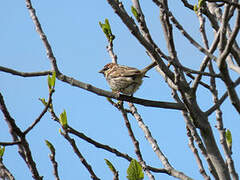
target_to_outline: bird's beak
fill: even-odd
[[[104,69],[103,69],[98,72],[103,74],[104,73]]]

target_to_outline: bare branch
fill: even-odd
[[[164,102],[158,101],[154,101],[142,99],[124,95],[111,92],[100,89],[93,86],[89,84],[84,83],[67,76],[63,75],[59,75],[58,78],[58,79],[71,85],[77,87],[81,88],[94,93],[98,95],[107,97],[119,100],[130,102],[143,105],[145,106],[154,107],[174,109],[181,110],[185,109],[183,105],[176,103]]]
[[[42,180],[42,177],[40,176],[35,163],[32,157],[31,151],[29,147],[29,145],[25,138],[24,134],[22,132],[16,124],[15,121],[10,115],[4,102],[4,100],[2,95],[0,92],[0,108],[9,127],[9,129],[14,141],[18,141],[18,136],[21,140],[21,144],[18,144],[20,154],[25,161],[29,168],[32,174],[34,179],[38,180]]]
[[[187,39],[192,44],[202,52],[206,55],[210,57],[211,59],[215,60],[217,59],[216,56],[215,56],[207,50],[204,48],[191,37],[186,31],[187,30],[184,30],[183,26],[180,24],[170,11],[165,12],[167,13],[170,19],[173,23],[178,30],[179,28],[179,30]],[[152,0],[157,4],[159,3],[156,3],[156,0]]]
[[[21,143],[21,141],[18,141],[14,142],[0,142],[0,145],[3,146],[8,146],[17,145]]]
[[[191,134],[191,132],[187,127],[187,134],[189,138],[189,143],[188,143],[190,148],[192,151],[195,157],[196,161],[198,165],[199,170],[205,180],[210,180],[210,177],[207,175],[201,160],[199,155],[197,149],[194,144],[194,140]]]
[[[39,123],[41,119],[47,111],[50,106],[52,102],[52,94],[54,93],[54,89],[52,90],[51,90],[49,94],[48,101],[45,107],[38,117],[37,119],[36,117],[36,119],[31,126],[30,126],[22,133],[25,135],[33,129],[37,123]]]
[[[152,44],[148,42],[148,40],[143,37],[136,24],[132,18],[127,14],[123,6],[123,4],[116,0],[107,0],[107,1],[118,15],[126,26],[127,26],[130,32],[134,35],[141,45],[143,45],[146,49],[152,56],[157,63],[158,65],[165,74],[174,82],[174,75],[169,69],[163,62],[160,55],[159,54],[158,49],[160,48],[156,48],[155,45]]]
[[[210,53],[212,53],[216,50],[220,37],[220,29],[217,34],[216,34],[213,42],[209,50]],[[207,55],[202,62],[200,66],[200,71],[204,71],[206,69],[208,62],[210,59]],[[196,91],[200,80],[201,80],[202,76],[200,73],[195,79],[192,87],[194,91]]]
[[[68,125],[67,130],[67,132],[73,134],[78,137],[95,146],[95,147],[103,149],[114,154],[119,157],[121,157],[129,161],[130,162],[133,158],[131,157],[127,154],[122,153],[116,149],[104,144],[98,142],[85,135],[85,134],[76,130]],[[160,173],[164,173],[169,174],[169,173],[166,169],[162,168],[158,168],[152,167],[147,165],[146,167],[153,172]],[[50,112],[53,120],[59,123],[59,119],[58,118],[52,109]]]
[[[228,72],[228,69],[227,69],[225,60],[228,55],[230,52],[231,47],[234,42],[237,35],[239,31],[240,27],[240,11],[238,8],[238,12],[234,29],[229,39],[228,40],[224,50],[221,54],[219,58],[217,59],[217,63],[223,77],[223,80],[227,88],[230,99],[237,112],[240,113],[240,102],[237,94],[234,88],[233,87],[233,83]]]
[[[0,159],[0,179],[5,180],[15,180],[14,176],[12,174],[6,167],[3,163],[2,161],[4,160],[1,158]]]
[[[147,140],[151,144],[152,148],[164,166],[166,170],[167,170],[171,173],[168,173],[172,176],[182,180],[191,180],[191,178],[185,175],[185,174],[174,169],[168,161],[168,160],[164,154],[163,154],[158,145],[156,140],[152,137],[151,133],[148,128],[144,123],[142,120],[141,116],[138,113],[136,108],[132,103],[128,103],[128,104],[133,115],[137,121],[139,126],[143,131]]]
[[[85,135],[85,134],[78,131],[69,126],[68,127],[68,133],[74,134],[76,136],[84,140],[98,148],[100,148],[112,153],[119,157],[121,157],[129,161],[130,162],[133,158],[128,155],[129,154],[122,153],[118,150],[109,146],[98,142]],[[153,167],[147,165],[146,167],[150,170],[157,173],[164,173],[168,174],[168,171],[165,169],[161,169]]]
[[[47,56],[51,62],[53,71],[55,71],[57,75],[60,73],[58,68],[57,66],[56,59],[54,55],[51,47],[49,42],[48,41],[47,37],[43,31],[40,23],[37,16],[36,17],[36,12],[32,5],[31,0],[26,0],[26,6],[28,9],[33,22],[34,22],[36,29],[36,30],[40,37],[44,45],[46,50]]]
[[[151,36],[148,28],[146,23],[144,13],[143,13],[140,5],[139,0],[132,0],[133,6],[137,11],[139,16],[139,18],[135,19],[138,21],[140,28],[140,30],[144,38],[156,48],[157,48],[157,46],[154,42]]]
[[[219,179],[218,175],[214,166],[209,156],[208,155],[207,151],[204,145],[202,140],[199,135],[196,129],[196,128],[191,120],[188,115],[187,112],[183,111],[182,112],[183,116],[187,126],[187,128],[190,132],[191,133],[191,137],[193,137],[195,142],[196,142],[200,150],[206,161],[208,165],[209,170],[214,177],[215,179]],[[199,161],[198,163],[200,163]]]
[[[55,177],[55,180],[60,180],[58,173],[58,164],[55,159],[55,150],[51,148],[49,148],[51,152],[51,154],[49,154],[49,157],[53,166],[53,173]]]
[[[106,47],[110,57],[111,57],[113,63],[117,63],[117,55],[114,53],[113,48],[113,41],[109,41],[107,47]]]
[[[233,160],[231,156],[231,151],[227,145],[226,138],[226,132],[224,128],[222,116],[222,112],[219,106],[216,110],[216,119],[217,123],[216,128],[218,129],[220,136],[220,142],[222,145],[223,150],[226,158],[227,159],[226,162],[228,166],[229,171],[233,179],[239,179],[238,175],[235,169]],[[215,104],[218,103],[218,92],[215,79],[213,78],[211,78],[211,87],[212,91],[211,91],[213,96],[213,100]],[[213,68],[212,63],[209,63],[209,71],[213,73],[214,73],[214,69]]]
[[[123,106],[123,102],[122,101],[118,109],[121,111],[123,117],[125,122],[125,126],[127,127],[128,131],[128,133],[130,137],[135,148],[135,152],[141,165],[143,169],[151,180],[155,180],[155,178],[150,171],[146,168],[146,164],[144,160],[143,159],[140,149],[139,145],[139,141],[136,139],[131,127],[130,123],[128,119],[127,113],[124,110]]]
[[[33,77],[42,76],[51,75],[52,73],[51,71],[47,71],[33,72],[22,72],[11,69],[6,67],[0,66],[0,71],[13,74],[14,75],[25,77]]]
[[[66,130],[65,132],[63,132],[61,133],[68,142],[69,142],[75,153],[77,155],[81,162],[83,164],[90,174],[92,179],[95,180],[99,180],[101,179],[97,177],[89,163],[88,163],[84,157],[79,150],[76,144],[74,139],[72,139],[68,134]]]

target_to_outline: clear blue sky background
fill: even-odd
[[[101,74],[97,73],[110,59],[106,49],[107,41],[99,26],[98,22],[108,18],[116,38],[114,42],[114,50],[118,57],[118,63],[141,68],[151,63],[143,48],[130,33],[106,1],[79,1],[75,0],[67,1],[46,0],[38,1],[34,0],[33,3],[42,26],[50,42],[60,70],[65,74],[100,88],[110,90]],[[102,143],[107,144],[135,158],[133,145],[129,137],[121,114],[107,102],[106,98],[101,97],[81,89],[72,87],[57,80],[56,85],[56,91],[53,97],[55,111],[58,115],[65,109],[67,113],[69,125],[90,137]],[[46,56],[45,49],[35,29],[24,0],[12,1],[1,1],[0,12],[0,50],[0,65],[26,72],[50,70],[51,66]],[[188,146],[185,124],[180,112],[172,110],[145,107],[136,105],[144,121],[151,131],[153,136],[173,167],[196,179],[201,179],[194,157]],[[56,147],[56,159],[59,164],[59,174],[61,179],[90,179],[89,174],[77,158],[68,142],[59,134],[59,125],[53,121],[48,112],[40,122],[27,136],[37,168],[44,179],[53,179],[52,166],[48,157],[49,151],[43,140],[48,139]],[[28,127],[42,111],[43,107],[38,98],[47,98],[48,92],[46,77],[24,78],[0,72],[0,91],[3,95],[9,111],[22,130]],[[129,162],[72,136],[76,141],[79,148],[98,176],[102,179],[112,179],[112,174],[105,163],[104,158],[108,159],[114,164],[120,175],[120,179],[126,179],[126,170]],[[154,70],[148,73],[151,78],[145,80],[143,85],[135,96],[148,99],[172,102],[171,93],[163,78]],[[233,155],[237,171],[240,170],[239,160],[240,151],[239,116],[227,100],[224,104],[223,116],[225,127],[231,130],[233,137]],[[155,41],[163,51],[167,53],[161,28],[158,8],[150,1],[141,1],[143,10],[152,35]],[[180,61],[185,65],[197,69],[204,56],[188,43],[175,28],[174,35]],[[173,0],[169,0],[169,6],[171,10],[188,31],[192,35],[200,42],[198,19],[193,12],[186,10],[180,2]],[[16,178],[24,180],[31,179],[31,174],[26,165],[17,152],[17,146],[7,147],[3,161]],[[134,119],[130,117],[134,133],[139,141],[143,156],[147,164],[157,167],[162,167],[161,163],[157,158],[148,142],[144,139],[144,135]],[[211,97],[205,90],[200,88],[198,93],[199,97],[198,101],[204,111],[211,106]],[[7,125],[0,112],[0,141],[11,141]],[[123,0],[126,10],[130,13],[131,1]],[[158,174],[155,179],[174,179],[164,174]],[[214,115],[209,118],[212,125],[216,124]],[[221,89],[220,96],[224,91],[224,85],[219,82]],[[213,129],[218,141],[218,132]],[[238,75],[232,73],[233,77]]]

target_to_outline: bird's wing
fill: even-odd
[[[124,66],[120,66],[118,69],[117,73],[113,75],[116,77],[133,77],[141,75],[142,73],[141,71],[135,68]]]

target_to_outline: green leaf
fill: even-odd
[[[137,11],[134,6],[131,6],[131,11],[134,16],[138,21],[139,19],[139,15]]]
[[[99,21],[99,24],[101,28],[103,28],[103,24]]]
[[[48,75],[48,86],[50,90],[54,88],[55,86],[56,77],[56,73],[57,72],[53,71],[52,76]]]
[[[194,8],[194,11],[197,15],[198,11],[198,5],[195,4],[193,10]]]
[[[127,170],[127,173],[128,177],[127,175],[128,180],[142,180],[144,178],[144,174],[141,166],[135,159],[133,159],[130,164]]]
[[[226,134],[226,139],[228,147],[231,151],[232,148],[232,137],[231,133],[229,129],[227,129]]]
[[[60,119],[59,117],[60,121],[60,124],[64,127],[62,128],[67,128],[67,117],[65,109],[60,115]]]
[[[51,89],[52,89],[51,82],[51,77],[52,76],[48,75],[48,88]]]
[[[111,162],[109,160],[105,159],[104,159],[110,170],[114,173],[116,173],[117,172],[115,168]]]
[[[99,22],[99,24],[102,30],[106,36],[109,42],[110,41],[111,42],[115,37],[112,33],[109,21],[107,20],[109,19],[105,19],[105,23],[103,23]]]
[[[42,103],[42,104],[46,106],[47,105],[47,101],[46,103],[45,98],[39,98],[39,99]]]
[[[200,8],[204,5],[205,1],[206,0],[199,0],[198,3],[198,7]]]
[[[105,23],[106,29],[107,29],[109,34],[111,35],[112,34],[110,24],[108,19],[105,19]]]
[[[55,149],[53,145],[47,140],[45,140],[46,145],[47,145],[51,152],[55,153]]]
[[[56,72],[54,70],[52,76],[51,81],[51,85],[54,89],[55,86],[56,78]]]
[[[2,158],[4,154],[5,150],[5,146],[1,147],[0,145],[0,158]]]
[[[62,128],[59,128],[59,132],[62,136],[63,134],[63,133],[61,129]]]

